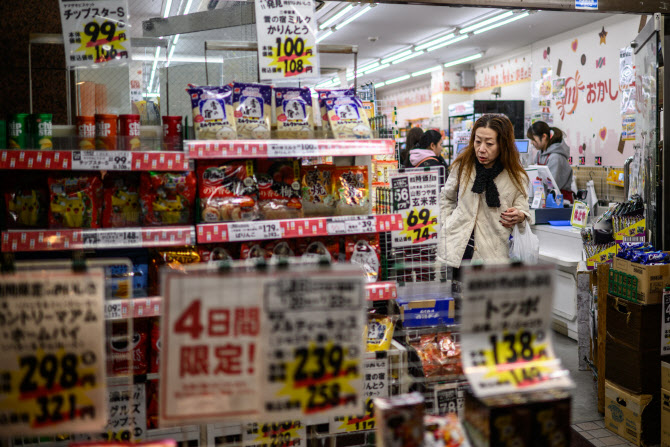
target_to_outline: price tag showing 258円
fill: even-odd
[[[82,274],[68,272],[22,273],[0,276],[0,378],[0,431],[5,435],[28,435],[102,431],[106,423],[103,302],[104,276],[100,269]]]
[[[129,10],[127,0],[59,0],[67,67],[77,67],[97,65],[108,65],[127,63],[131,58],[128,22],[129,24]]]

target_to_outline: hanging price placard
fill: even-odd
[[[108,65],[126,63],[131,59],[129,25],[129,12],[127,0],[59,0],[67,67],[77,67],[99,65]]]
[[[104,276],[101,270],[78,274],[67,272],[34,272],[0,276],[0,432],[7,436],[49,434],[68,432],[102,432],[106,422],[107,410],[105,402],[104,316],[103,311]]]
[[[469,268],[464,279],[462,329],[462,359],[466,375],[474,393],[479,397],[508,393],[573,386],[566,372],[561,369],[560,362],[555,356],[552,345],[551,328],[554,285],[554,266],[519,267],[505,265],[482,268]]]
[[[587,224],[589,209],[586,203],[579,201],[575,201],[572,212],[570,222],[573,227],[580,228],[585,228]]]
[[[319,61],[316,42],[316,22],[314,14],[314,0],[256,0],[255,5],[258,48],[259,71],[261,80],[282,79],[314,78],[319,76]]]
[[[435,169],[428,171],[422,169],[390,174],[393,199],[393,211],[400,213],[403,219],[403,231],[392,231],[392,247],[405,247],[437,243],[440,226],[438,222],[439,210],[438,196],[440,187],[439,183],[440,173]]]
[[[299,421],[284,421],[279,423],[267,423],[257,424],[259,423],[247,424],[243,429],[242,438],[243,436],[243,447],[257,447],[268,446],[285,447],[302,445],[306,440],[306,428],[304,424]]]

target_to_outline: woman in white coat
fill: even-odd
[[[438,240],[437,258],[438,266],[447,266],[453,269],[453,279],[460,280],[460,267],[464,260],[500,261],[509,259],[509,239],[514,225],[521,224],[530,217],[528,201],[528,179],[516,148],[512,123],[505,115],[486,114],[476,121],[467,147],[454,161],[447,181],[440,194],[440,220],[442,224]]]

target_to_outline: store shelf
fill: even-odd
[[[197,140],[185,141],[188,151],[189,157],[193,159],[209,159],[232,158],[240,159],[259,158],[301,157],[340,156],[388,155],[394,154],[395,142],[390,139],[368,140],[331,140],[322,139],[318,140]]]
[[[212,243],[261,240],[305,237],[370,233],[394,231],[399,231],[403,229],[401,214],[390,214],[388,215],[356,216],[345,216],[326,218],[291,219],[283,220],[244,222],[201,224],[197,225],[197,243]]]
[[[193,226],[180,226],[176,227],[142,228],[102,229],[24,230],[13,230],[2,232],[1,251],[6,252],[20,252],[66,250],[117,248],[159,247],[191,245],[195,243],[195,232]]]
[[[109,151],[95,150],[83,151],[75,150],[69,151],[27,150],[0,150],[0,169],[33,170],[86,170],[131,171],[147,171],[151,170],[166,171],[182,171],[190,169],[188,158],[184,152],[151,151]]]
[[[106,320],[119,320],[129,318],[154,317],[161,315],[162,305],[162,297],[149,297],[147,298],[122,299],[106,300],[104,305],[105,317]]]
[[[378,301],[396,299],[397,295],[396,282],[379,282],[377,283],[371,283],[366,285],[366,299],[369,301]]]

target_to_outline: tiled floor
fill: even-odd
[[[582,423],[573,425],[572,428],[585,439],[589,441],[592,445],[600,447],[605,446],[619,447],[636,446],[606,429],[603,420],[597,420],[595,421]]]

